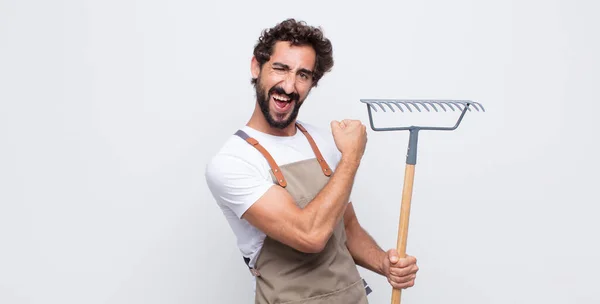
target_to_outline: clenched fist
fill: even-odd
[[[331,128],[335,143],[338,149],[342,153],[342,157],[352,161],[359,162],[363,155],[365,150],[367,139],[366,126],[362,124],[360,120],[352,120],[347,119],[340,121],[331,121]]]
[[[397,251],[394,249],[389,249],[382,262],[382,267],[384,274],[387,278],[391,286],[396,289],[404,289],[412,287],[415,282],[416,274],[419,269],[416,263],[417,261],[415,257],[411,256],[407,256],[403,258],[399,258]]]

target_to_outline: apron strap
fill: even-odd
[[[323,171],[326,176],[331,176],[332,172],[317,146],[312,137],[302,125],[298,123],[296,123],[296,125],[305,136],[308,140],[315,155]]]
[[[271,168],[280,186],[285,188],[288,185],[282,173],[280,168],[275,161],[268,151],[255,139],[251,137],[246,133],[239,129],[235,134],[253,146],[265,157]],[[297,128],[304,134],[308,141],[317,159],[317,160],[323,171],[324,175],[331,176],[332,172],[329,166],[320,151],[313,138],[304,127],[300,124],[296,122]]]
[[[285,188],[288,185],[279,167],[268,151],[255,139],[251,137],[244,132],[239,129],[235,134],[243,139],[251,145],[255,147],[266,159],[270,166],[280,186]]]

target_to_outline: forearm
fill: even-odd
[[[383,275],[382,262],[385,258],[386,252],[380,248],[372,237],[356,222],[346,226],[347,242],[347,246],[356,264],[379,274]]]
[[[308,205],[303,209],[299,220],[303,229],[310,237],[316,240],[323,245],[330,237],[335,227],[341,219],[348,203],[355,176],[359,165],[359,161],[350,160],[342,158],[327,184],[324,187]]]

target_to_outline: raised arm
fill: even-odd
[[[333,121],[331,127],[336,146],[341,153],[341,159],[336,169],[325,186],[305,208],[299,208],[286,190],[278,186],[273,186],[244,213],[242,217],[270,237],[302,252],[313,253],[321,251],[331,236],[336,225],[341,219],[344,213],[358,168],[366,146],[366,128],[360,121],[352,120],[345,120],[341,122]]]

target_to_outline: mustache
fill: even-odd
[[[279,87],[274,87],[270,90],[269,91],[269,95],[270,97],[273,93],[277,93],[275,94],[286,96],[290,98],[290,101],[296,101],[296,103],[299,99],[299,94],[294,92],[289,94],[287,94],[283,88]]]

